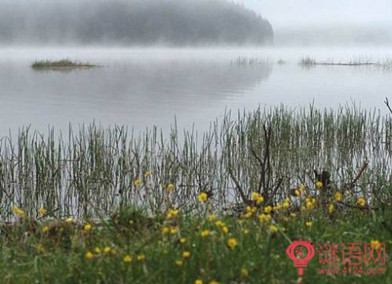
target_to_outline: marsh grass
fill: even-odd
[[[59,69],[57,70],[66,69],[89,68],[97,67],[97,65],[87,63],[72,61],[68,59],[64,59],[56,61],[46,60],[42,60],[36,61],[30,66],[34,69],[39,70],[50,69],[54,70]]]
[[[172,207],[179,208],[190,212],[196,210],[194,205],[200,192],[207,192],[212,195],[211,201],[217,211],[239,204],[248,204],[251,192],[256,191],[265,196],[271,204],[281,201],[290,192],[290,188],[300,183],[315,184],[314,171],[328,170],[337,187],[353,180],[358,170],[365,161],[370,165],[355,185],[355,194],[371,196],[376,205],[385,206],[390,200],[391,193],[389,192],[392,148],[392,125],[390,117],[382,117],[378,112],[346,107],[335,110],[318,110],[312,107],[293,110],[280,107],[248,113],[239,113],[234,118],[232,113],[227,113],[222,121],[213,123],[209,131],[202,135],[186,131],[181,133],[175,128],[167,135],[155,127],[140,136],[136,136],[125,127],[102,128],[93,124],[74,130],[71,126],[66,137],[52,130],[45,135],[23,127],[16,137],[3,137],[0,141],[0,181],[1,219],[12,220],[12,207],[16,205],[33,214],[36,208],[45,206],[53,217],[72,216],[79,218],[108,215],[116,209],[131,205],[144,207],[153,215]]]

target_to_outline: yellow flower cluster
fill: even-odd
[[[308,197],[305,199],[306,209],[310,210],[314,209],[315,205],[316,205],[316,201],[314,197]]]
[[[268,214],[272,211],[272,206],[269,205],[265,207],[264,210],[265,213]]]
[[[26,215],[24,211],[25,210],[23,210],[17,206],[14,206],[13,209],[13,213],[19,217],[24,217]]]
[[[174,185],[175,184],[169,183],[166,188],[166,191],[169,192],[173,191],[174,189]]]
[[[358,197],[357,204],[360,206],[365,206],[366,204],[366,199],[364,197],[360,197],[359,199]]]
[[[166,217],[168,219],[172,219],[178,216],[179,211],[174,209],[170,209],[167,214]]]
[[[135,187],[140,187],[142,185],[142,181],[141,180],[137,178],[138,179],[133,180],[135,181],[133,182]]]
[[[323,183],[320,181],[318,181],[314,184],[317,186],[315,187],[319,189],[323,187]]]
[[[246,212],[244,216],[246,218],[250,218],[257,210],[257,208],[252,206],[247,206],[246,208]]]
[[[264,223],[270,221],[272,219],[271,215],[267,214],[260,214],[258,217],[260,221]]]
[[[234,238],[230,238],[229,240],[228,238],[227,245],[229,248],[233,248],[237,246],[237,240]]]
[[[199,202],[207,202],[208,198],[208,197],[207,193],[203,192],[199,194],[198,197]]]
[[[36,211],[41,215],[45,215],[47,212],[47,210],[41,207],[42,208],[40,208]]]
[[[215,222],[215,225],[219,228],[220,228],[223,233],[227,234],[229,231],[229,230],[225,223],[220,220],[219,220]]]
[[[304,192],[306,188],[306,185],[305,184],[301,184],[294,192],[297,197],[301,195],[303,191]]]
[[[340,192],[336,192],[334,196],[335,201],[341,201],[342,199],[342,194]]]
[[[380,241],[376,240],[372,240],[371,242],[371,246],[375,248],[379,248],[381,245]]]
[[[258,205],[264,202],[264,198],[257,192],[253,192],[252,195],[252,200],[256,202],[257,206]]]
[[[152,172],[150,171],[146,171],[144,175],[145,178],[148,178],[152,176]]]
[[[204,238],[209,236],[210,235],[210,231],[206,229],[207,230],[203,230],[201,233],[201,237],[203,237]]]

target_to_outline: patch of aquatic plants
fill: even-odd
[[[83,218],[108,216],[117,210],[131,206],[144,208],[148,214],[155,215],[165,212],[170,208],[177,208],[185,212],[199,212],[200,208],[196,206],[199,193],[206,193],[214,211],[221,211],[239,204],[252,205],[252,193],[257,192],[266,200],[266,204],[274,205],[284,200],[298,184],[304,184],[312,188],[319,179],[313,172],[328,172],[330,182],[327,189],[331,192],[347,187],[355,197],[365,197],[371,207],[384,208],[391,204],[391,184],[390,180],[392,145],[392,122],[390,116],[381,116],[378,112],[349,107],[332,110],[319,110],[313,107],[292,110],[282,107],[237,114],[227,113],[222,121],[213,123],[209,131],[201,135],[192,131],[180,132],[175,128],[167,135],[155,127],[139,136],[124,127],[103,128],[93,124],[74,130],[71,126],[66,137],[52,130],[45,135],[24,127],[15,137],[11,135],[0,139],[0,213],[3,220],[13,220],[12,207],[17,206],[24,209],[29,216],[37,216],[36,209],[42,207],[47,210],[47,215],[57,218],[68,216]]]
[[[37,70],[52,69],[63,69],[84,68],[90,68],[97,67],[97,65],[91,64],[89,63],[72,61],[68,59],[62,59],[57,61],[47,60],[43,60],[35,61],[31,66],[32,68]]]
[[[391,68],[391,59],[387,59],[375,61],[368,58],[358,57],[351,59],[337,62],[333,60],[330,60],[318,61],[314,58],[307,56],[308,57],[304,57],[299,60],[299,64],[305,67],[310,67],[318,65],[331,66],[372,66],[376,67],[381,68],[384,70],[390,70]]]
[[[254,57],[237,57],[236,59],[231,61],[231,65],[239,67],[248,67],[258,65],[267,65],[271,64],[271,60],[270,59],[266,59]]]

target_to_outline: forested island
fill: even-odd
[[[16,1],[7,0],[0,3],[0,44],[21,44],[25,43],[48,44],[74,44],[133,45],[177,45],[181,46],[192,45],[219,45],[270,44],[273,39],[273,31],[270,23],[255,12],[240,5],[223,0],[132,0],[128,1],[122,0],[107,1],[103,0],[67,1],[28,1],[24,0]]]

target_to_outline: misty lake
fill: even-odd
[[[337,48],[199,49],[30,49],[2,49],[0,55],[0,136],[7,135],[9,130],[15,132],[21,127],[31,125],[32,129],[46,130],[50,125],[60,129],[67,129],[69,123],[76,124],[95,122],[105,126],[119,124],[141,130],[154,125],[167,129],[177,120],[178,126],[189,128],[193,125],[197,130],[207,129],[210,123],[217,118],[222,117],[226,110],[252,110],[258,107],[269,107],[283,104],[290,107],[306,106],[313,103],[318,108],[328,107],[336,108],[340,105],[354,105],[388,111],[383,103],[384,99],[392,94],[392,71],[370,66],[353,67],[347,66],[316,66],[306,68],[298,63],[301,58],[310,56],[318,60],[348,61],[357,59],[373,61],[381,61],[392,57],[392,52],[387,48],[350,48]],[[35,71],[30,66],[35,60],[64,58],[101,65],[100,68],[62,71]],[[238,58],[257,59],[255,64],[236,64]]]

